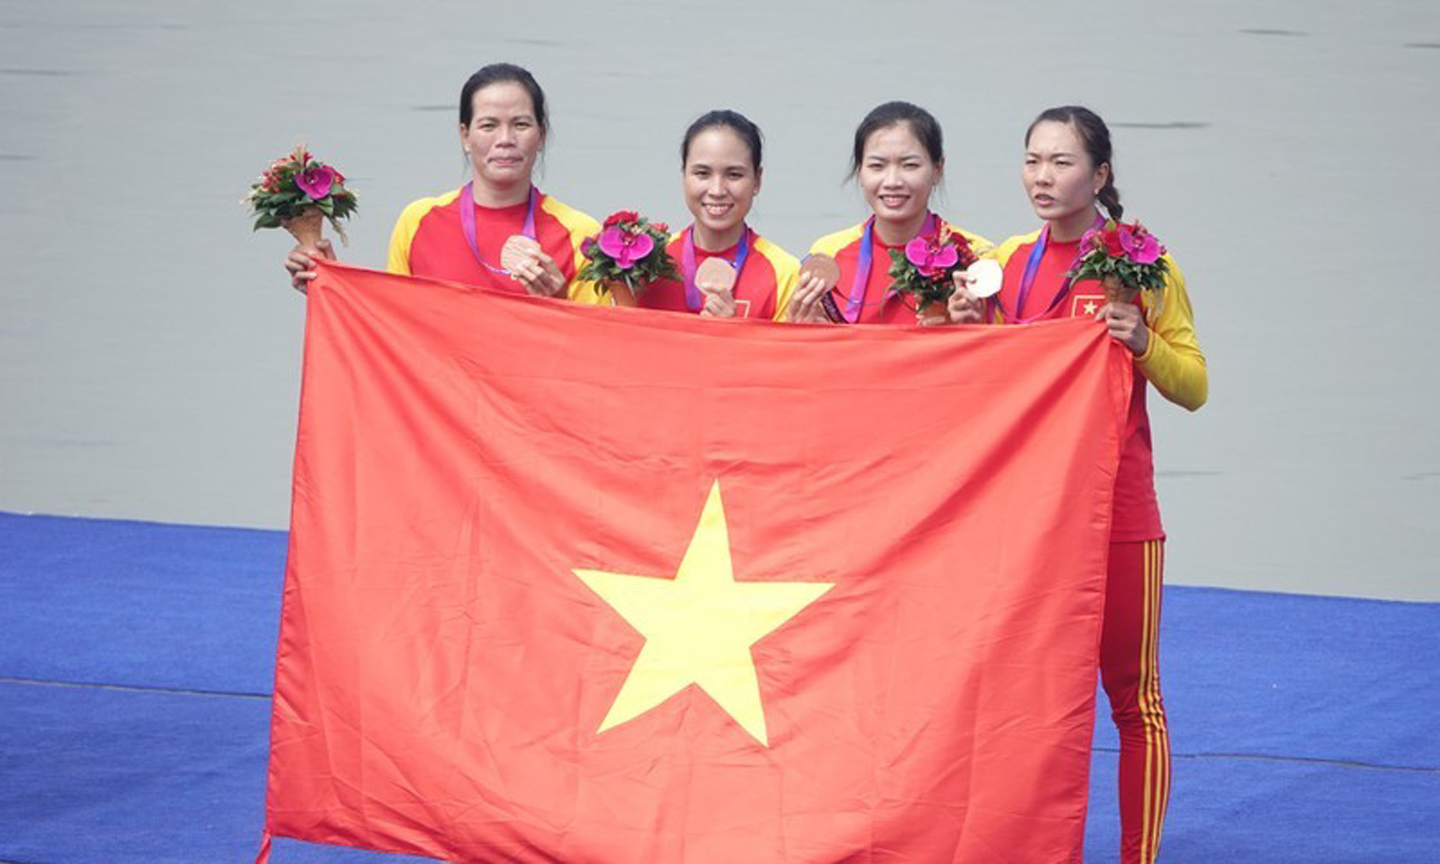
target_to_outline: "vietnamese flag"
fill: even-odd
[[[781,325],[568,304],[324,264],[310,290],[292,522],[276,676],[267,808],[267,833],[329,843],[479,862],[1063,862],[1081,858],[1111,496],[1130,381],[1129,356],[1091,320],[1066,320],[1020,328],[900,328]]]

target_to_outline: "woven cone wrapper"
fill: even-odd
[[[922,319],[938,317],[948,322],[949,318],[948,305],[947,301],[935,300],[930,300],[922,303],[918,309],[918,318]]]
[[[617,306],[634,307],[638,305],[638,298],[626,281],[622,280],[612,280],[604,283],[604,287],[608,291],[613,305]]]
[[[1107,301],[1111,303],[1122,303],[1134,305],[1139,289],[1124,285],[1117,275],[1112,274],[1105,276],[1104,283]]]
[[[285,219],[281,221],[283,227],[294,236],[300,246],[305,247],[317,247],[322,237],[322,229],[324,218],[323,213],[316,207],[307,207],[297,216],[291,219]]]

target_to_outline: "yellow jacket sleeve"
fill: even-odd
[[[794,266],[788,267],[777,273],[776,302],[773,321],[786,321],[788,309],[798,283],[799,266],[797,262]]]
[[[1166,284],[1158,304],[1146,304],[1146,320],[1151,332],[1146,351],[1136,358],[1137,365],[1143,375],[1166,399],[1192,411],[1201,407],[1208,398],[1208,376],[1205,358],[1198,344],[1193,322],[1193,313],[1181,271],[1167,255],[1167,269]]]
[[[947,227],[959,234],[965,239],[977,258],[995,257],[996,247],[992,242],[980,235],[957,226],[947,223]]]
[[[601,226],[595,219],[546,195],[542,205],[546,213],[557,219],[568,233],[571,246],[573,272],[578,274],[588,262],[581,249],[585,239],[599,235]],[[593,305],[609,301],[595,289],[594,283],[573,278],[568,283],[565,297],[574,302]]]
[[[404,208],[393,229],[387,259],[387,271],[400,275],[413,275],[410,264],[410,255],[413,241],[423,219],[432,209],[444,206],[455,200],[461,194],[459,189],[440,196],[424,198],[414,201]]]
[[[775,306],[772,321],[786,321],[786,312],[798,282],[799,261],[794,257],[764,237],[757,237],[754,251],[764,257],[770,264],[775,276]]]
[[[978,253],[978,257],[992,259],[998,262],[1003,269],[1007,265],[1009,260],[1020,247],[1026,244],[1033,244],[1039,239],[1040,230],[1028,234],[1013,236],[1007,239],[998,245]],[[992,316],[988,323],[997,324],[1004,324],[1004,317],[998,302],[990,304]]]
[[[391,273],[401,275],[412,275],[409,264],[411,243],[419,222],[419,217],[429,210],[428,206],[417,214],[413,204],[404,210],[394,226],[389,246],[387,260],[387,270]]]

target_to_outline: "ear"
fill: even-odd
[[[756,180],[753,195],[758,195],[761,189],[763,182],[763,177],[764,173],[763,168],[756,170]]]
[[[1111,170],[1108,162],[1100,165],[1095,172],[1095,179],[1097,182],[1095,189],[1096,194],[1108,184],[1110,180]]]
[[[468,153],[468,148],[465,144],[465,141],[468,130],[467,124],[462,123],[458,125],[459,136],[463,150]]]
[[[944,170],[945,160],[943,156],[936,163],[936,174],[937,178],[936,181],[937,185],[944,179]]]

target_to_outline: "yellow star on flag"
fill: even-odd
[[[647,640],[598,730],[605,731],[646,713],[690,685],[695,683],[757,741],[768,747],[768,734],[751,646],[826,593],[834,583],[792,582],[738,582],[734,580],[725,514],[718,479],[713,485],[674,580],[575,568],[574,572]]]

